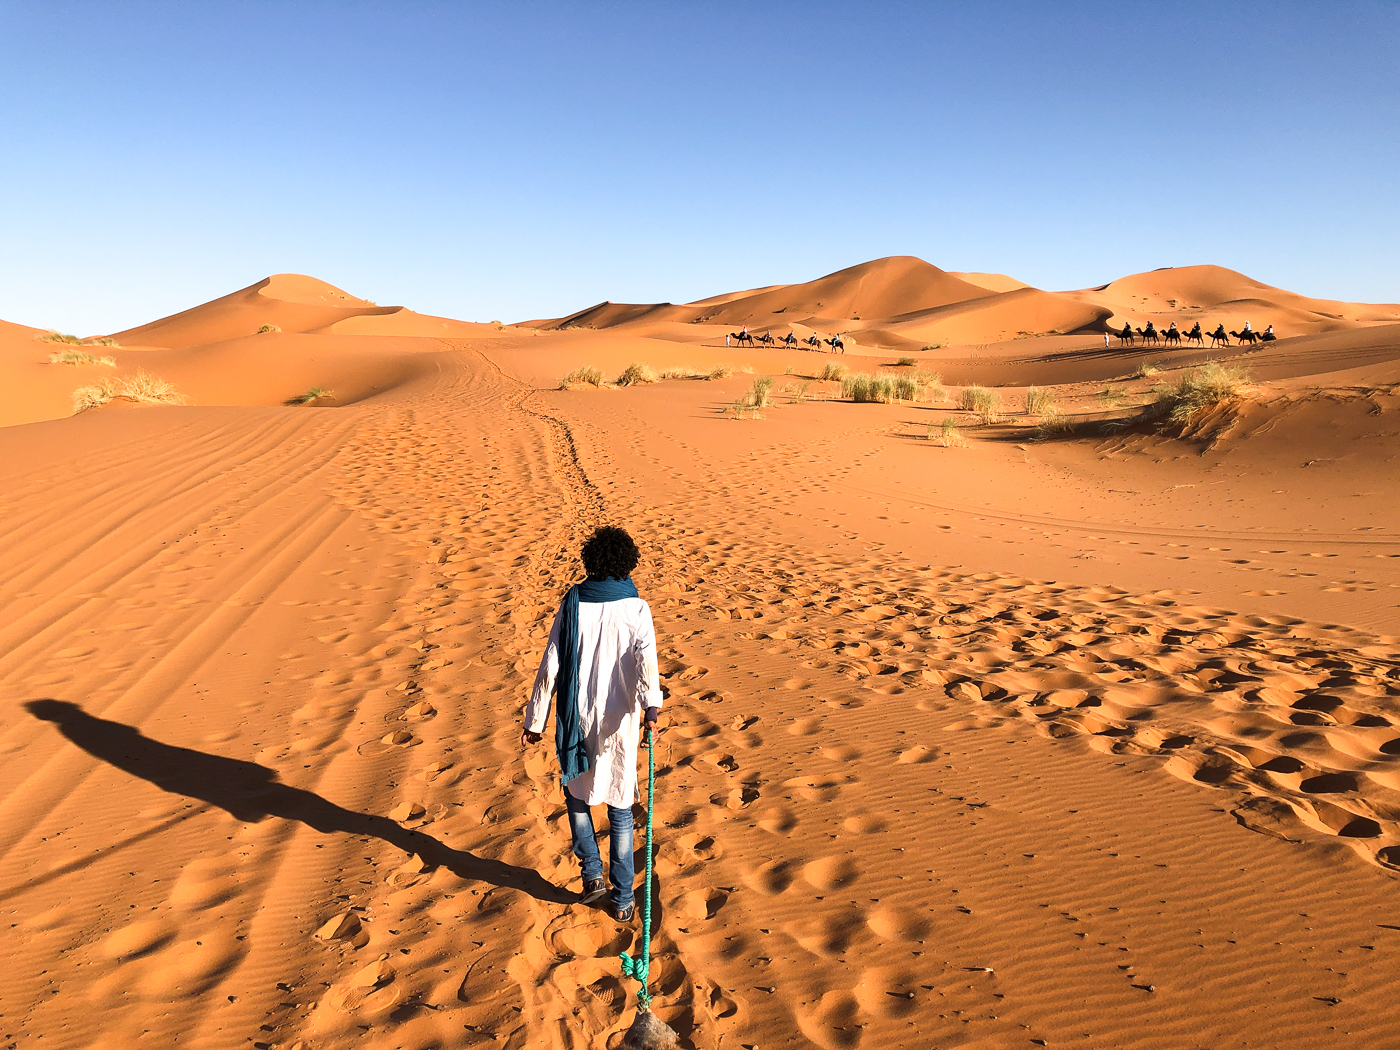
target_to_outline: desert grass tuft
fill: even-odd
[[[318,386],[314,386],[304,393],[291,399],[287,404],[312,404],[318,401],[332,398],[333,394],[330,390]]]
[[[809,399],[809,392],[810,384],[806,382],[798,384],[787,384],[782,388],[782,392],[790,395],[792,399],[793,403],[801,402]]]
[[[771,393],[773,385],[773,379],[769,377],[760,377],[755,379],[750,390],[745,396],[745,401],[748,406],[757,409],[768,407],[771,402]]]
[[[48,359],[50,364],[68,364],[73,365],[92,364],[115,367],[116,362],[114,357],[103,355],[96,355],[84,350],[66,350],[53,352]]]
[[[1154,389],[1155,401],[1149,414],[1158,417],[1165,417],[1167,424],[1185,428],[1203,410],[1239,397],[1242,391],[1250,382],[1250,374],[1245,369],[1223,365],[1214,361],[1209,361],[1200,367],[1187,370],[1175,383],[1162,385]]]
[[[619,386],[650,384],[658,381],[658,377],[655,371],[645,364],[635,362],[628,365],[616,381]]]
[[[842,379],[842,397],[860,403],[891,403],[899,401],[918,401],[923,393],[924,385],[913,375],[882,372],[874,375],[863,373],[851,374]]]
[[[83,341],[78,337],[74,335],[59,332],[55,330],[51,330],[41,336],[35,337],[40,341],[63,343],[73,345],[80,345]]]
[[[114,338],[109,336],[86,340],[88,345],[96,345],[105,347],[120,348],[121,344]]]
[[[939,425],[929,424],[927,428],[927,434],[928,440],[939,440],[943,447],[947,448],[964,446],[965,442],[959,430],[957,421],[952,417],[945,417]]]
[[[265,324],[258,329],[257,334],[274,333],[281,332],[281,328],[279,325],[269,324]]]
[[[1119,407],[1127,401],[1128,395],[1126,388],[1120,385],[1110,385],[1096,395],[1101,404],[1107,407]]]
[[[697,372],[696,370],[686,367],[676,367],[665,369],[658,373],[658,378],[663,380],[708,378],[708,374]]]
[[[726,365],[716,365],[708,374],[706,378],[712,380],[726,379],[733,375],[735,370],[732,366]]]
[[[1052,391],[1040,389],[1032,385],[1027,391],[1025,397],[1025,410],[1027,415],[1043,417],[1050,413],[1057,411],[1056,401]]]
[[[1057,408],[1053,407],[1048,411],[1041,414],[1039,423],[1036,428],[1037,435],[1042,438],[1065,436],[1073,432],[1074,426],[1070,419]]]
[[[849,373],[848,367],[844,364],[837,362],[827,362],[818,378],[820,381],[842,381]]]
[[[917,363],[915,358],[909,357],[902,357],[897,360],[896,365],[898,367],[906,367],[913,366]]]
[[[561,379],[559,389],[568,390],[581,385],[591,385],[595,387],[601,387],[604,383],[604,376],[600,369],[590,366],[584,366],[571,372]]]
[[[998,421],[1001,405],[1000,396],[996,391],[979,386],[970,386],[962,389],[960,397],[960,406],[963,410],[976,413],[984,424],[992,424]]]
[[[1134,374],[1136,378],[1149,378],[1160,373],[1161,369],[1157,363],[1145,360],[1143,360]]]

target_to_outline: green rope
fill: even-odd
[[[648,1010],[651,999],[648,989],[653,867],[653,804],[655,780],[654,742],[652,728],[647,726],[647,743],[649,758],[646,839],[646,866],[643,932],[640,958],[634,959],[624,952],[620,956],[624,975],[640,981],[641,986],[637,993],[638,1002],[641,1010]]]

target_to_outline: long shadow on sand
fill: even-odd
[[[52,723],[69,741],[102,761],[167,791],[203,801],[224,810],[240,821],[255,822],[270,816],[300,822],[320,832],[371,836],[464,878],[516,889],[548,903],[571,903],[573,894],[550,883],[534,871],[451,848],[421,832],[408,830],[386,817],[357,813],[336,805],[314,793],[277,782],[275,771],[257,764],[166,744],[146,737],[134,727],[90,715],[71,702],[48,699],[27,702],[24,707],[37,718]]]

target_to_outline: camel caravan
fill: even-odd
[[[823,353],[823,346],[829,346],[832,353],[845,353],[846,348],[840,332],[826,340],[814,332],[805,339],[800,339],[790,330],[781,340],[783,347],[788,349],[805,348]],[[778,342],[769,330],[755,339],[744,326],[738,333],[731,332],[726,335],[726,346],[734,345],[754,347],[761,345],[770,348],[775,346]]]
[[[1204,340],[1208,338],[1212,347],[1228,347],[1230,336],[1238,340],[1237,345],[1253,344],[1274,341],[1277,337],[1271,323],[1263,333],[1254,332],[1247,320],[1242,331],[1226,330],[1223,324],[1219,324],[1213,332],[1203,335],[1199,321],[1183,335],[1174,321],[1167,330],[1160,332],[1155,328],[1154,322],[1149,321],[1145,328],[1134,329],[1130,323],[1125,323],[1121,331],[1110,330],[1123,346],[1134,346],[1139,338],[1144,345],[1158,345],[1162,342],[1167,346],[1193,345],[1204,346]]]

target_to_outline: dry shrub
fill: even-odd
[[[849,370],[847,366],[841,363],[835,362],[827,362],[818,378],[822,381],[841,381],[849,374]]]
[[[996,391],[978,386],[970,386],[962,389],[960,397],[960,406],[963,410],[976,413],[984,424],[991,424],[998,421],[1001,405],[1000,396]]]
[[[72,396],[73,410],[75,414],[107,403],[116,396],[116,385],[112,380],[104,379],[97,383],[83,386],[76,389]]]
[[[604,383],[604,376],[600,369],[590,366],[586,366],[576,369],[561,379],[559,390],[568,390],[581,385],[591,385],[595,387],[601,387]]]
[[[782,391],[790,394],[794,402],[801,402],[809,399],[809,383],[804,382],[799,384],[789,384],[784,387]]]
[[[66,350],[53,352],[49,357],[49,364],[68,364],[73,365],[92,364],[115,367],[116,363],[114,357],[103,355],[96,355],[84,350]]]
[[[1155,402],[1151,407],[1151,416],[1165,417],[1168,424],[1184,428],[1203,410],[1237,398],[1250,381],[1248,370],[1223,365],[1213,360],[1199,367],[1185,371],[1175,383],[1161,385],[1154,389]]]
[[[926,371],[922,369],[917,369],[909,375],[919,387],[921,396],[915,400],[926,400],[932,402],[940,402],[946,399],[948,393],[941,382],[941,373],[934,371]]]
[[[898,367],[908,367],[916,365],[916,359],[911,357],[902,357],[897,360],[896,365]]]
[[[90,339],[86,341],[89,345],[98,345],[106,347],[121,348],[119,343],[114,337],[101,337],[94,339]]]
[[[635,362],[628,365],[616,382],[620,386],[625,386],[654,383],[658,381],[658,377],[654,370],[644,364]]]
[[[1058,410],[1053,391],[1043,390],[1031,385],[1027,391],[1025,397],[1025,410],[1027,415],[1043,417]]]
[[[1161,369],[1158,363],[1142,360],[1135,374],[1135,378],[1149,378],[1160,373]]]
[[[274,333],[282,331],[279,325],[269,324],[265,324],[259,328],[257,334]]]
[[[706,378],[710,380],[716,380],[728,378],[734,374],[734,367],[727,365],[717,365],[708,374]]]
[[[134,375],[118,381],[118,396],[123,396],[142,404],[176,404],[183,403],[184,399],[169,382],[152,375],[139,369]]]
[[[124,398],[143,404],[181,404],[185,400],[169,382],[141,370],[130,376],[117,379],[107,379],[76,389],[73,394],[73,404],[75,413],[107,403],[116,398]]]
[[[659,380],[708,378],[708,374],[703,374],[687,367],[679,367],[662,370],[659,374]]]
[[[287,404],[312,404],[320,400],[328,399],[333,397],[333,393],[328,389],[317,386],[311,388],[306,392],[291,399]]]
[[[79,337],[69,334],[61,333],[55,330],[50,330],[46,334],[36,337],[39,341],[62,343],[73,345],[79,345],[83,342]]]

